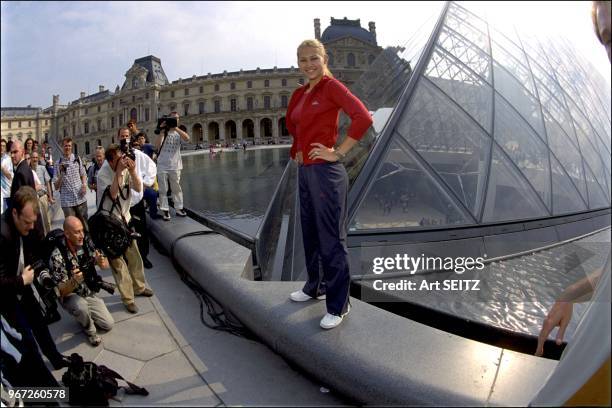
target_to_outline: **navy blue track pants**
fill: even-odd
[[[301,221],[306,264],[308,279],[303,289],[304,293],[312,297],[326,294],[326,304],[328,314],[341,315],[346,312],[348,306],[350,279],[348,257],[346,246],[346,216],[348,181],[348,176],[345,168],[341,163],[336,162],[299,166],[299,189]]]

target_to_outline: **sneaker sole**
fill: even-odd
[[[326,299],[326,295],[322,295],[315,298],[309,297],[306,299],[294,299],[294,298],[290,296],[289,299],[295,302],[305,302],[311,300],[324,300]]]

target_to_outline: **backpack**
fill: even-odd
[[[69,404],[83,406],[108,406],[108,399],[114,397],[120,388],[124,388],[127,394],[149,395],[149,392],[145,389],[127,381],[119,374],[113,370],[103,365],[98,365],[92,362],[85,362],[81,356],[74,352],[70,357],[71,362],[67,370],[62,376],[62,384],[69,389]],[[117,380],[124,380],[127,386],[120,386]]]
[[[108,186],[103,193],[98,209],[95,214],[88,218],[88,222],[91,238],[94,243],[96,248],[100,249],[109,259],[115,259],[121,257],[132,243],[132,232],[119,208],[121,219],[119,219],[112,213],[115,208],[120,206],[119,199],[113,200],[110,194],[110,186]],[[110,210],[103,209],[104,200],[109,198],[112,202],[112,206]]]

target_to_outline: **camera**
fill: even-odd
[[[37,259],[31,266],[34,271],[34,275],[36,280],[41,287],[48,290],[53,289],[56,285],[49,271],[43,261]]]
[[[64,173],[66,172],[68,168],[68,164],[66,163],[60,163],[59,166],[60,167],[60,171]]]
[[[86,285],[93,291],[97,293],[102,289],[110,294],[114,294],[115,289],[114,285],[103,280],[97,273],[95,269],[95,260],[92,256],[87,256],[82,248],[78,249],[76,254],[77,264],[72,266],[74,268],[78,267],[83,274]]]
[[[166,115],[158,119],[156,128],[153,132],[158,135],[160,134],[162,130],[167,130],[172,128],[177,127],[178,123],[177,118],[173,116]],[[163,122],[165,122],[165,126],[161,126]]]
[[[135,161],[135,154],[134,149],[130,144],[128,140],[129,139],[122,139],[120,142],[120,151],[126,156]]]

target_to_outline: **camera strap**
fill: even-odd
[[[164,132],[164,136],[161,144],[159,149],[157,153],[158,158],[166,142],[168,135],[169,132]]]

